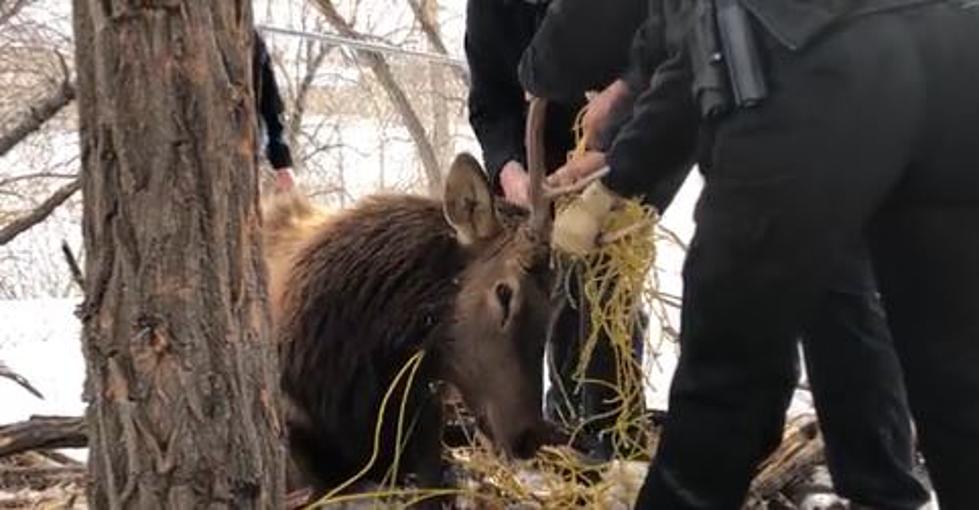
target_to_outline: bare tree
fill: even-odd
[[[277,408],[279,397],[274,346],[268,342],[268,317],[254,158],[256,121],[251,80],[251,2],[243,0],[219,2],[96,2],[73,0],[83,176],[85,263],[85,301],[80,310],[87,375],[90,486],[88,499],[93,508],[282,508],[284,487],[283,457]]]
[[[450,55],[442,36],[441,27],[437,17],[437,3],[433,0],[407,0],[419,24],[429,43],[431,49],[443,55]],[[468,88],[470,85],[470,77],[468,73],[464,68],[457,66],[451,66],[456,78]]]
[[[440,196],[442,189],[442,174],[436,152],[426,132],[421,118],[405,92],[399,84],[385,58],[380,53],[358,50],[358,55],[370,68],[401,117],[416,147],[426,175],[429,195]],[[352,39],[363,39],[364,37],[352,28],[351,24],[338,12],[331,0],[314,0],[329,23],[341,34]]]
[[[448,107],[446,103],[447,93],[445,83],[445,66],[433,61],[429,66],[430,103],[432,114],[432,142],[436,150],[441,167],[445,167],[452,156],[452,144],[449,135],[449,126]],[[424,0],[423,11],[419,20],[422,27],[428,27],[425,31],[428,35],[429,45],[436,51],[440,50],[444,53],[445,49],[441,42],[441,35],[438,22],[438,0]],[[410,0],[410,3],[414,4],[414,0]]]

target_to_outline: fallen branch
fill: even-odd
[[[85,421],[80,417],[63,417],[35,416],[26,421],[0,427],[0,457],[2,457],[38,449],[73,448],[86,447],[88,443]]]
[[[16,467],[0,468],[0,486],[9,491],[14,491],[22,489],[42,490],[55,485],[83,484],[87,473],[87,466],[45,466],[43,467]]]
[[[34,209],[28,213],[20,217],[15,219],[0,229],[0,247],[11,241],[19,235],[37,224],[45,220],[55,209],[63,203],[81,188],[81,179],[77,177],[74,181],[60,188]]]
[[[824,448],[815,417],[804,417],[797,418],[797,422],[789,425],[781,447],[766,462],[752,485],[749,500],[764,501],[773,498],[777,493],[793,483],[797,482],[809,474],[812,468],[824,460]]]

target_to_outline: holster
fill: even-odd
[[[768,91],[761,57],[758,51],[754,29],[748,14],[737,0],[697,0],[693,26],[687,43],[693,68],[693,94],[700,107],[702,117],[709,119],[718,117],[737,109],[747,108],[757,105],[767,97]]]

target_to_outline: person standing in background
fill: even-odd
[[[265,155],[275,174],[275,186],[277,190],[285,190],[294,187],[293,162],[290,148],[283,137],[284,129],[281,117],[284,111],[284,105],[281,98],[270,58],[265,41],[256,29],[253,34],[253,65],[252,70],[256,112],[258,118],[260,147],[264,146]]]

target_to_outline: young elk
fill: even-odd
[[[282,356],[282,388],[287,401],[287,431],[293,458],[317,493],[335,488],[369,465],[364,479],[377,483],[385,477],[399,450],[398,481],[413,477],[422,487],[442,484],[441,404],[430,389],[433,382],[444,380],[453,384],[494,443],[511,457],[531,457],[549,434],[541,413],[542,358],[550,315],[550,209],[544,192],[539,138],[531,141],[532,205],[529,211],[495,200],[478,162],[469,154],[458,155],[449,171],[443,200],[402,195],[374,196],[330,217],[321,215],[293,191],[274,198],[265,210],[274,320]],[[399,371],[419,350],[425,353],[407,395],[402,448],[397,448],[399,413],[405,393],[404,379],[396,386],[377,431],[381,402]],[[540,105],[533,107],[532,119],[540,118]]]

